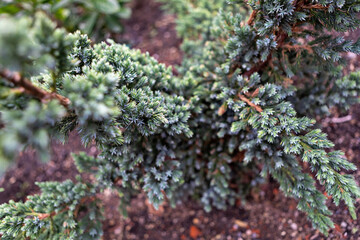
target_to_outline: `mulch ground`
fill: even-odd
[[[106,191],[102,197],[104,202],[106,219],[104,221],[104,239],[193,239],[294,239],[298,240],[303,239],[309,240],[322,239],[360,239],[360,221],[351,219],[347,210],[342,203],[338,208],[329,202],[334,214],[333,218],[336,224],[335,229],[331,230],[327,238],[312,228],[305,215],[296,209],[296,200],[286,198],[277,188],[277,185],[272,183],[260,187],[258,191],[253,193],[249,201],[241,205],[230,208],[226,211],[214,210],[208,214],[195,202],[190,201],[178,206],[174,210],[165,204],[160,210],[156,211],[148,204],[143,194],[134,199],[128,209],[130,217],[123,219],[117,211],[118,201],[114,193]],[[6,190],[0,194],[0,204],[11,200],[25,200],[27,195],[38,193],[38,189],[34,182],[39,181],[59,181],[67,179],[74,179],[76,172],[70,153],[74,152],[85,151],[92,155],[96,153],[95,146],[85,149],[81,144],[77,135],[73,132],[68,143],[64,145],[54,142],[51,147],[52,151],[52,159],[47,163],[41,163],[34,152],[29,150],[21,154],[12,168],[7,171],[0,181],[0,186]],[[181,40],[177,38],[174,28],[175,16],[163,12],[160,5],[152,0],[147,1],[139,0],[132,3],[133,14],[131,19],[125,21],[125,34],[114,36],[118,41],[148,52],[160,61],[170,66],[181,63],[182,54],[179,48]],[[332,123],[331,119],[338,118],[343,116],[335,110],[329,118],[322,121],[322,128],[336,145],[336,149],[342,149],[348,158],[360,168],[360,105],[351,108],[345,115],[351,115],[351,120],[340,123]],[[357,56],[349,55],[351,70],[359,68]],[[349,33],[348,37],[359,37],[359,32]],[[360,183],[360,170],[353,174]],[[360,212],[360,200],[357,200],[357,211]]]

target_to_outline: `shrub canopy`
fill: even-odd
[[[46,158],[49,141],[52,137],[65,141],[70,131],[77,130],[84,145],[95,143],[101,153],[95,157],[80,153],[73,156],[79,172],[92,173],[97,181],[87,182],[79,176],[76,183],[70,181],[41,183],[42,194],[31,197],[27,202],[3,204],[0,208],[0,231],[5,239],[29,237],[33,239],[92,239],[101,237],[101,210],[98,203],[98,194],[108,188],[119,192],[123,212],[134,194],[144,191],[155,208],[166,199],[173,205],[190,197],[198,199],[208,211],[213,208],[224,209],[238,198],[244,198],[251,188],[265,181],[269,175],[276,179],[285,194],[298,200],[298,209],[305,212],[315,228],[326,234],[334,225],[330,217],[331,213],[325,203],[326,197],[316,185],[316,180],[337,205],[342,201],[346,204],[352,217],[356,218],[354,200],[360,196],[360,191],[353,177],[342,172],[355,171],[355,165],[346,160],[341,151],[330,151],[333,145],[310,117],[329,115],[329,109],[335,106],[345,109],[358,102],[360,75],[356,72],[344,75],[345,60],[341,57],[344,52],[360,53],[360,41],[352,42],[329,32],[343,32],[358,28],[360,3],[350,0],[299,1],[295,0],[257,1],[186,1],[170,0],[165,7],[178,13],[177,29],[184,42],[182,46],[185,56],[176,77],[170,69],[150,56],[111,41],[92,45],[86,35],[65,33],[43,15],[37,15],[34,22],[25,17],[20,19],[0,18],[0,47],[0,69],[1,101],[0,159],[4,161],[14,158],[19,150],[29,146],[38,150],[39,156]]]

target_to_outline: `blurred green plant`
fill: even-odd
[[[59,27],[63,27],[67,29],[67,31],[72,32],[79,30],[88,35],[94,40],[102,40],[108,37],[109,32],[116,33],[121,32],[123,28],[121,23],[121,19],[126,19],[130,17],[132,10],[124,5],[131,0],[6,0],[0,2],[0,14],[9,14],[15,16],[35,16],[35,13],[40,11],[45,13],[51,19],[57,23]]]

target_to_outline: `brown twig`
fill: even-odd
[[[337,124],[347,122],[352,120],[352,118],[353,120],[352,115],[348,115],[343,117],[325,118],[323,122],[324,123],[335,123]]]
[[[69,210],[69,205],[62,209],[62,210],[58,212],[54,211],[50,213],[39,213],[35,215],[38,217],[40,221],[41,220],[57,215],[66,211]],[[87,196],[82,198],[77,206],[74,211],[74,215],[76,214],[77,216],[78,207],[83,204],[87,201],[92,201],[96,200],[96,196]]]
[[[253,24],[256,17],[258,11],[257,10],[253,10],[247,22],[247,25],[252,25]]]
[[[294,45],[286,44],[282,46],[282,48],[290,50],[296,50],[294,51],[304,50],[308,50],[311,54],[313,51],[313,50],[310,46],[306,45]]]
[[[322,10],[327,9],[330,7],[328,6],[324,6],[320,4],[316,4],[314,5],[306,5],[300,6],[304,9],[318,9]]]
[[[269,55],[265,61],[260,63],[261,64],[256,65],[252,68],[244,73],[243,75],[247,77],[249,77],[254,73],[259,71],[267,66],[270,62],[272,58],[272,54],[269,54]],[[277,34],[276,39],[276,41],[279,47],[281,47],[286,39],[288,35],[285,32],[281,31]]]
[[[270,54],[265,61],[260,63],[260,64],[255,65],[254,67],[247,71],[243,74],[244,76],[249,77],[256,72],[257,72],[266,67],[271,60],[272,56],[271,54]]]
[[[258,96],[260,89],[258,88],[253,92],[251,92],[253,93],[249,92],[245,94],[247,97],[255,98],[254,97]]]
[[[242,96],[239,92],[238,96],[240,99],[241,100],[245,102],[256,110],[260,113],[263,112],[263,109],[259,106],[253,103],[247,98],[243,95]]]
[[[47,102],[47,101],[55,99],[59,101],[62,106],[67,107],[71,103],[69,99],[56,93],[48,92],[32,84],[32,82],[22,76],[18,73],[16,72],[12,72],[6,69],[2,70],[0,70],[0,77],[1,77],[8,81],[12,83],[16,86],[21,88],[24,89],[24,92],[38,99],[43,102]]]

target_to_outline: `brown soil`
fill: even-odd
[[[182,40],[178,38],[174,29],[175,25],[175,16],[171,14],[165,14],[161,9],[161,5],[153,0],[149,1],[143,1],[139,0],[137,1],[132,1],[131,6],[133,10],[131,18],[124,22],[125,28],[124,34],[116,36],[118,42],[123,42],[128,44],[132,47],[139,49],[143,52],[148,52],[160,62],[164,63],[169,66],[181,64],[182,54],[179,48]]]
[[[104,239],[240,239],[337,239],[360,239],[360,221],[351,219],[346,208],[342,205],[338,207],[330,205],[334,212],[333,218],[336,224],[336,228],[332,230],[327,238],[312,228],[305,215],[296,209],[296,200],[286,198],[276,187],[275,183],[262,186],[258,192],[252,194],[251,201],[224,211],[215,210],[208,214],[196,202],[188,202],[173,209],[166,205],[157,212],[146,203],[144,195],[137,196],[129,207],[129,218],[123,219],[117,211],[118,200],[113,193],[106,191],[102,197],[104,202],[106,219],[104,223]],[[77,135],[73,133],[65,146],[55,142],[52,145],[52,160],[46,164],[38,161],[35,152],[27,151],[21,154],[13,167],[7,171],[0,181],[0,186],[6,190],[0,194],[0,204],[11,200],[25,200],[27,195],[37,193],[38,189],[34,182],[41,181],[73,179],[77,173],[71,158],[70,153],[84,150],[90,154],[95,154],[97,150],[93,147],[85,149],[81,144]],[[160,61],[170,66],[180,63],[182,55],[179,49],[181,42],[176,36],[174,25],[175,16],[163,12],[159,4],[152,1],[137,0],[132,3],[133,13],[132,18],[125,22],[125,34],[114,37],[120,42],[125,42],[131,46],[148,52]],[[352,120],[342,123],[330,123],[324,120],[322,126],[324,131],[328,133],[330,139],[336,144],[336,148],[344,151],[349,159],[360,168],[360,109],[358,105],[351,108],[347,114],[352,115]],[[358,68],[357,56],[349,55],[351,62],[350,68]],[[354,173],[358,182],[360,182],[360,170]],[[340,113],[335,112],[330,118],[339,117]],[[357,37],[360,33],[352,33],[350,37]],[[360,200],[357,204],[357,211],[360,212]]]

